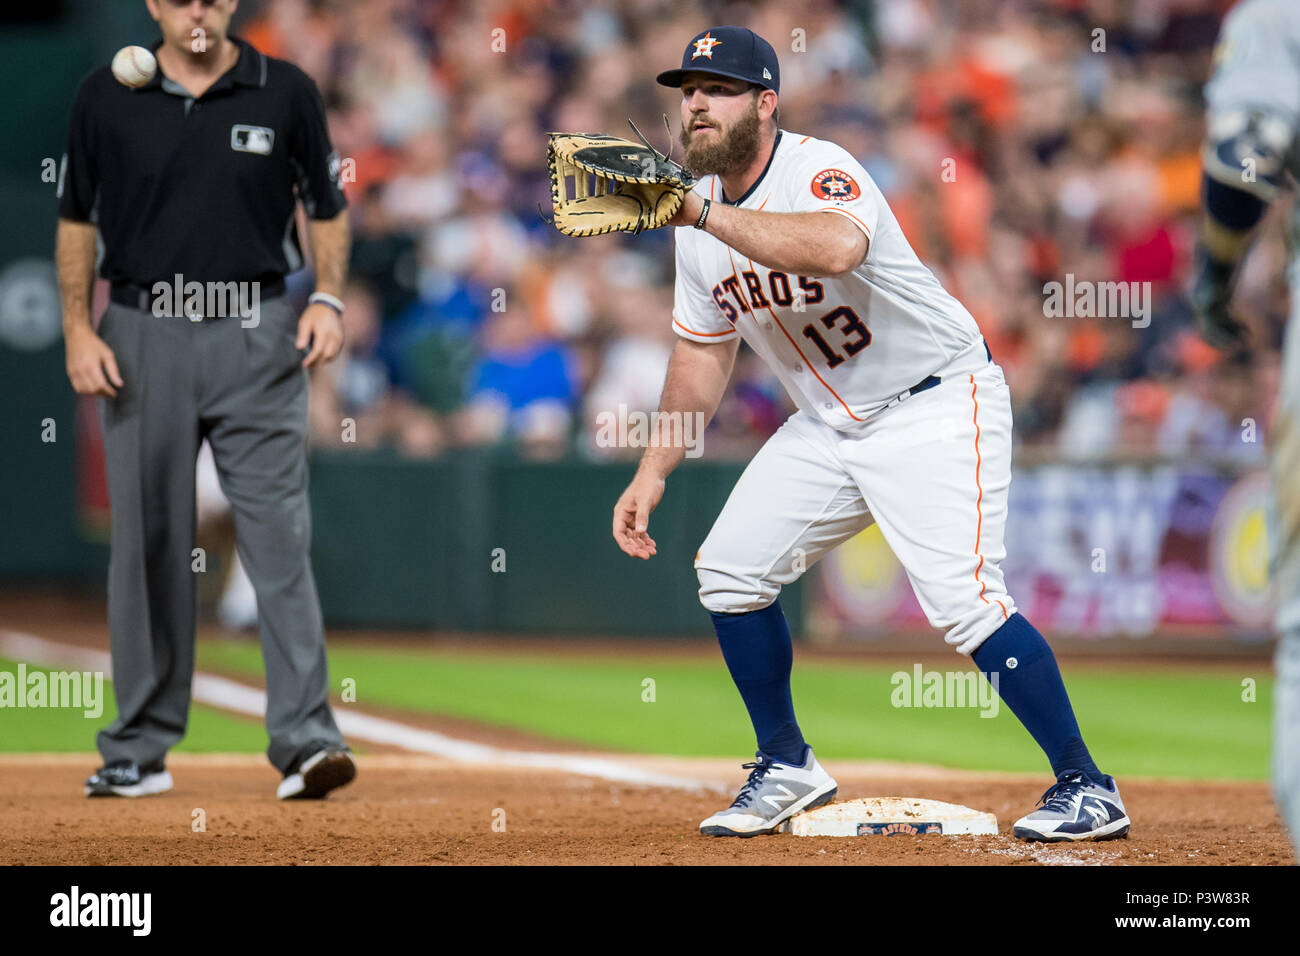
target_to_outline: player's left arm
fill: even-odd
[[[1227,18],[1216,54],[1218,64],[1207,90],[1207,133],[1203,148],[1202,214],[1198,229],[1190,293],[1202,338],[1221,349],[1239,348],[1247,344],[1246,328],[1228,312],[1235,274],[1255,237],[1256,227],[1288,179],[1285,161],[1300,126],[1300,102],[1293,87],[1300,89],[1300,76],[1286,29],[1269,24],[1265,7],[1236,8]]]
[[[775,213],[744,209],[712,201],[703,230],[744,256],[772,270],[807,276],[837,276],[853,271],[866,257],[870,241],[865,232],[851,220],[839,215],[826,215],[823,211]],[[676,226],[695,226],[703,207],[704,199],[692,191],[687,193],[682,208],[669,224]]]
[[[1256,228],[1276,195],[1283,177],[1283,159],[1291,135],[1279,118],[1263,112],[1234,111],[1216,123],[1214,119],[1203,150],[1202,211],[1194,254],[1191,295],[1198,326],[1204,339],[1223,350],[1247,345],[1246,328],[1228,312],[1235,275],[1255,237]]]

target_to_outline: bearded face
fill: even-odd
[[[758,151],[760,124],[758,112],[758,95],[751,95],[747,110],[729,126],[722,126],[717,117],[709,114],[698,114],[681,130],[680,139],[685,149],[684,166],[697,177],[712,174],[725,175],[745,168],[752,163]],[[691,129],[697,123],[707,123],[710,129]]]

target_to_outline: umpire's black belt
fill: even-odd
[[[930,375],[895,397],[883,407],[889,408],[917,394],[940,384],[941,378],[936,375]],[[985,340],[985,348],[988,359],[992,363],[991,350]]]
[[[169,316],[186,314],[170,312],[170,304],[174,294],[172,283],[167,283],[168,291],[160,295],[155,293],[152,286],[146,287],[128,282],[114,282],[111,288],[110,299],[113,303],[143,311],[154,313],[156,302],[163,307],[154,314]],[[283,279],[277,278],[272,280],[257,282],[259,301],[278,297],[284,293],[285,285]],[[199,318],[208,319],[215,319],[223,316],[202,314]],[[237,289],[245,287],[248,283],[233,283]],[[209,287],[205,282],[205,290]]]

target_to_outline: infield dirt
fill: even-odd
[[[1078,845],[1027,844],[1010,837],[1013,820],[1030,809],[1048,782],[1031,776],[975,774],[922,767],[845,763],[829,768],[840,782],[840,799],[868,796],[923,796],[993,812],[999,820],[999,836],[808,838],[780,835],[743,840],[702,837],[697,822],[729,802],[745,773],[734,762],[610,755],[621,763],[702,782],[699,790],[684,790],[621,784],[566,773],[460,764],[438,758],[389,754],[361,757],[358,781],[321,802],[277,802],[273,797],[277,776],[261,757],[175,754],[168,761],[177,786],[170,794],[134,800],[85,798],[81,782],[98,763],[96,755],[0,755],[0,864],[276,864],[309,865],[390,864],[857,864],[861,865],[1150,864],[1186,865],[1293,864],[1295,860],[1265,783],[1119,781],[1134,825],[1129,839]],[[195,830],[198,809],[206,830]]]

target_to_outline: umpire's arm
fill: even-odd
[[[90,106],[87,83],[83,83],[73,104],[66,151],[61,166],[57,190],[58,216],[55,257],[62,301],[66,372],[75,391],[80,394],[114,397],[123,384],[112,350],[97,334],[92,325],[90,312],[96,262],[98,231],[95,221],[100,179],[96,158],[97,132],[94,113]]]
[[[341,303],[350,248],[350,234],[346,201],[340,185],[341,160],[330,144],[324,103],[315,85],[305,73],[299,72],[295,111],[300,119],[292,137],[291,160],[296,175],[298,195],[309,221],[308,236],[317,292],[339,308],[318,301],[308,305],[299,319],[297,342],[298,349],[312,348],[302,363],[307,368],[335,359],[342,346]]]
[[[97,227],[92,223],[59,219],[56,237],[56,258],[63,309],[63,327],[65,342],[65,365],[70,382],[78,394],[114,396],[123,384],[112,350],[98,336],[91,325],[90,306],[96,255]]]
[[[347,210],[343,210],[332,218],[325,220],[310,219],[308,228],[312,260],[315,275],[315,291],[341,298],[344,286],[350,247],[350,229]]]
[[[315,291],[341,300],[350,246],[350,232],[346,209],[328,220],[311,219],[309,225],[309,237],[313,267],[316,279]],[[330,361],[336,357],[343,344],[343,333],[339,313],[329,305],[318,302],[308,305],[298,321],[297,348],[304,349],[311,343],[311,350],[303,361],[304,368]]]

